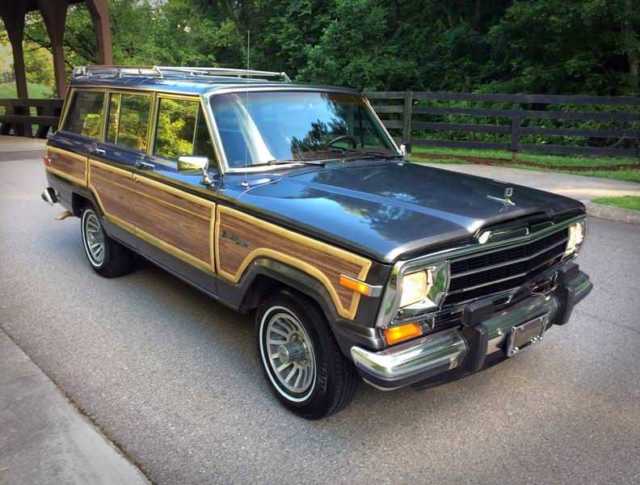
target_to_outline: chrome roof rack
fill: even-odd
[[[291,81],[289,77],[285,72],[279,72],[231,68],[189,67],[159,66],[153,66],[162,74],[182,74],[192,76],[219,76],[255,78],[280,78],[287,82]]]
[[[89,77],[117,78],[129,76],[145,76],[162,77],[160,72],[154,67],[141,67],[119,66],[95,65],[90,65],[88,66],[77,66],[73,68],[72,74],[72,78]]]
[[[190,77],[231,77],[261,79],[262,78],[278,78],[286,82],[291,81],[288,75],[284,72],[278,72],[255,70],[242,69],[202,67],[159,66],[145,67],[113,66],[91,65],[74,67],[72,75],[73,79],[84,77],[117,78],[132,76],[145,76],[162,78],[167,77],[177,77],[181,78]]]

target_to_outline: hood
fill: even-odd
[[[367,163],[350,162],[345,164],[309,170],[293,171],[262,185],[256,185],[239,196],[239,202],[274,220],[313,236],[370,257],[378,261],[389,263],[401,258],[425,253],[444,244],[467,241],[481,228],[536,213],[552,218],[564,213],[584,211],[582,204],[572,199],[526,187],[507,184],[493,180],[405,162]],[[507,187],[513,187],[512,204],[502,202]]]

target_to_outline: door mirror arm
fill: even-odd
[[[215,180],[219,178],[219,174],[212,177],[210,167],[210,161],[208,157],[196,156],[182,156],[178,158],[177,167],[178,171],[193,171],[200,170],[202,173],[202,183],[209,187],[215,184]]]

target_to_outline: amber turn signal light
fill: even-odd
[[[384,329],[384,333],[385,339],[388,345],[393,345],[422,335],[423,334],[421,325],[413,322]]]
[[[370,296],[371,294],[371,287],[366,283],[344,275],[340,275],[339,284],[344,287],[352,290],[363,295]]]

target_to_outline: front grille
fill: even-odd
[[[517,246],[459,258],[451,261],[451,280],[448,294],[443,305],[455,304],[516,288],[544,271],[561,260],[565,250],[568,237],[568,229],[564,229],[534,241]]]

